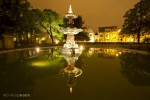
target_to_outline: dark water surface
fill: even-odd
[[[69,56],[70,57],[65,56],[60,53],[61,48],[51,48],[47,49],[41,49],[39,53],[33,49],[29,50],[17,51],[5,53],[0,53],[0,100],[8,100],[6,99],[13,100],[150,100],[150,56],[146,54],[142,54],[125,50],[112,49],[102,48],[88,48],[84,49],[82,53],[79,57]],[[74,66],[72,61],[75,61],[75,65],[78,69],[82,70],[82,74],[77,77],[64,77],[64,75],[60,74],[60,71],[65,68],[70,64],[70,66]]]

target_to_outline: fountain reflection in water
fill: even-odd
[[[75,68],[75,63],[78,59],[79,55],[75,54],[77,55],[74,54],[72,55],[64,55],[64,57],[68,64],[67,63],[67,67],[61,70],[60,69],[60,74],[62,77],[66,77],[67,79],[67,83],[66,84],[69,88],[70,89],[70,93],[72,93],[72,90],[73,88],[76,84],[76,78],[78,77],[82,74],[82,70],[76,67]]]
[[[76,77],[80,76],[82,74],[82,70],[76,67],[75,68],[75,63],[78,59],[79,55],[82,53],[83,47],[81,46],[80,48],[78,45],[75,41],[74,39],[74,35],[77,34],[83,30],[81,29],[77,29],[79,28],[74,27],[74,23],[73,19],[76,19],[78,16],[77,15],[73,13],[71,5],[70,5],[68,13],[65,14],[65,18],[67,19],[67,23],[66,27],[61,28],[61,31],[65,34],[67,34],[67,38],[66,42],[63,47],[61,51],[61,52],[63,55],[68,64],[66,68],[65,68],[60,71],[60,75],[64,77],[67,77],[67,81],[66,85],[69,86],[70,90],[70,93],[72,93],[73,86],[75,86],[76,82]]]

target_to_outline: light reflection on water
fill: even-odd
[[[18,51],[7,53],[0,53],[0,90],[1,100],[9,98],[18,99],[18,97],[14,96],[14,97],[9,94],[30,94],[30,97],[19,97],[29,100],[47,100],[51,99],[56,100],[64,99],[68,100],[70,99],[75,100],[79,100],[83,99],[88,100],[94,99],[111,100],[150,100],[149,92],[150,94],[150,56],[148,55],[138,53],[125,50],[114,49],[100,48],[86,48],[79,57],[71,56],[67,59],[72,59],[68,61],[74,61],[72,62],[68,62],[64,56],[60,52],[61,48],[50,48],[48,49],[42,49],[38,52],[34,49],[28,50]],[[68,67],[66,66],[72,66],[82,70],[83,73],[78,77],[62,77],[60,71]],[[69,67],[70,70],[73,67]],[[69,91],[72,91],[71,95]],[[8,95],[4,97],[4,94]]]

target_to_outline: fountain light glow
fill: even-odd
[[[38,46],[36,49],[36,52],[40,52],[40,48]]]
[[[82,46],[80,46],[80,50],[83,50],[85,48]]]
[[[58,44],[59,42],[59,40],[56,40],[55,43]]]

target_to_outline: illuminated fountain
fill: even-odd
[[[61,30],[64,34],[68,34],[67,35],[66,43],[65,43],[61,52],[64,54],[70,54],[75,53],[76,54],[81,52],[81,51],[78,46],[79,45],[75,42],[74,37],[74,35],[77,34],[83,30],[81,29],[77,29],[79,28],[74,27],[74,23],[73,19],[75,19],[79,16],[73,13],[71,5],[70,5],[68,13],[65,14],[65,18],[67,19],[67,27],[65,28],[61,28]]]
[[[64,57],[67,62],[67,67],[63,68],[65,69],[60,70],[60,74],[62,77],[66,77],[67,79],[67,83],[66,84],[69,88],[70,89],[70,93],[72,93],[73,87],[74,86],[76,85],[76,78],[82,74],[82,70],[76,67],[75,68],[75,63],[78,59],[78,56],[73,55],[71,56],[64,56]]]
[[[67,34],[67,37],[66,42],[63,47],[61,51],[61,52],[63,55],[63,56],[67,62],[68,63],[67,67],[61,70],[60,71],[60,75],[67,78],[67,82],[66,85],[69,86],[70,92],[71,94],[72,92],[73,86],[75,86],[76,82],[76,78],[82,74],[82,70],[76,67],[75,68],[75,63],[78,59],[78,58],[82,52],[83,48],[82,46],[79,47],[77,43],[76,43],[74,39],[74,35],[77,34],[83,30],[81,29],[77,29],[79,28],[74,27],[74,21],[72,21],[78,17],[77,15],[73,13],[71,5],[70,5],[68,13],[65,14],[65,18],[67,19],[67,27],[61,28],[61,31],[65,34]]]

